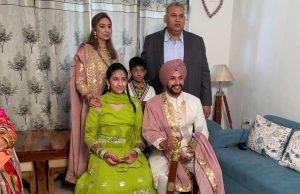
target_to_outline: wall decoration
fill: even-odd
[[[217,13],[221,8],[223,4],[223,0],[213,0],[215,1],[210,0],[202,0],[202,3],[205,11],[208,17],[211,18],[215,15],[217,14]],[[207,5],[207,3],[210,1],[211,3],[214,2],[218,2],[218,4],[216,3],[217,6],[212,10],[212,13],[209,9]]]

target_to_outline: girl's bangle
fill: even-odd
[[[97,156],[101,156],[99,154],[101,153],[99,153],[101,150],[101,148],[97,148],[96,153]]]
[[[10,142],[7,137],[3,136],[1,138],[6,142],[7,146],[10,146]]]
[[[108,150],[102,149],[100,154],[100,158],[103,159],[104,156],[107,151]]]
[[[138,147],[134,147],[136,148],[131,149],[137,153],[137,156],[140,156],[141,155],[141,151]]]
[[[11,144],[14,145],[15,143],[12,133],[11,132],[7,134],[9,135],[11,142]]]

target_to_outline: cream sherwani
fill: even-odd
[[[171,103],[174,109],[173,110],[180,112],[184,119],[181,125],[180,130],[182,140],[181,141],[181,148],[187,147],[192,137],[193,133],[193,127],[196,132],[201,132],[207,139],[209,135],[206,123],[205,117],[203,113],[202,105],[199,98],[187,93],[183,92],[176,98],[172,97],[166,92],[166,96],[169,103]],[[166,189],[167,179],[168,166],[168,162],[163,152],[159,148],[159,143],[165,139],[162,137],[154,141],[153,146],[157,148],[152,153],[149,158],[149,161],[153,175],[156,188],[157,188],[158,194],[165,193]],[[193,159],[188,162],[183,164],[190,172],[194,173],[194,163]],[[185,102],[185,113],[182,113],[182,104],[183,99]],[[155,107],[155,104],[150,105]]]

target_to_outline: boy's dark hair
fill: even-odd
[[[138,56],[131,58],[129,62],[129,67],[131,71],[134,67],[139,66],[144,67],[142,68],[146,69],[146,66],[144,60],[140,57],[136,57]]]

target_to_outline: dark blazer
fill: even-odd
[[[187,68],[187,76],[184,85],[183,90],[200,98],[202,105],[207,106],[211,106],[212,102],[210,72],[206,56],[206,51],[203,39],[201,37],[187,31],[183,31],[184,47],[184,62]],[[164,30],[148,35],[145,39],[141,56],[145,61],[147,69],[146,81],[152,86],[153,86],[157,94],[161,93],[163,91],[163,87],[159,79],[159,71],[164,62],[164,36],[166,28]]]

